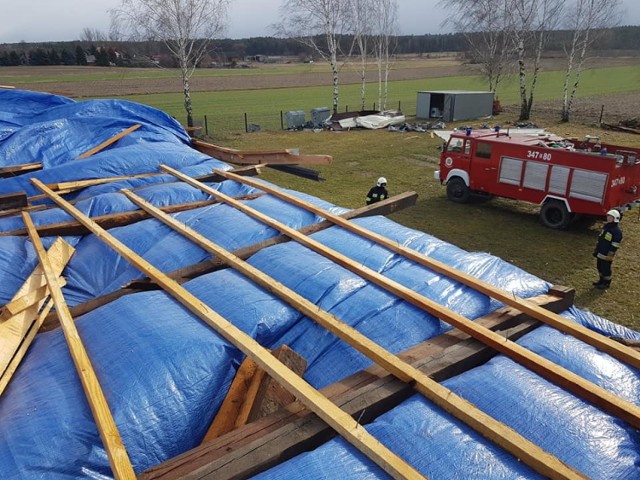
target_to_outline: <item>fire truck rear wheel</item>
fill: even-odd
[[[461,203],[465,203],[469,200],[470,194],[470,190],[462,178],[458,177],[453,177],[448,181],[446,190],[448,199],[454,202]]]
[[[568,210],[564,202],[552,199],[545,202],[541,208],[540,213],[540,217],[543,224],[549,228],[558,229],[565,229],[570,223],[573,216]]]

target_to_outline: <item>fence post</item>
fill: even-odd
[[[246,111],[244,114],[245,131],[245,133],[248,133],[248,119]]]
[[[209,135],[208,124],[208,119],[206,114],[204,117],[205,129],[206,136],[207,135]]]
[[[402,111],[401,106],[401,102],[399,99],[398,104],[398,111],[400,112]]]
[[[280,116],[281,130],[282,130],[286,129],[284,128],[283,111],[281,110],[280,112]]]
[[[604,103],[601,107],[601,108],[600,116],[599,121],[600,126],[602,123],[603,115],[605,106]]]
[[[345,107],[345,112],[349,113],[347,112],[349,112],[349,108],[347,104]]]
[[[374,101],[373,106],[373,111],[377,110],[376,109],[376,104]]]

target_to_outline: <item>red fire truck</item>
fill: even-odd
[[[435,178],[446,185],[448,198],[455,202],[467,202],[472,195],[497,196],[530,202],[541,206],[540,217],[544,225],[558,229],[566,228],[576,214],[599,216],[605,216],[606,212],[615,208],[622,212],[640,205],[640,149],[601,144],[598,137],[587,137],[583,140],[565,139],[545,133],[535,135],[496,130],[467,130],[453,133],[442,148],[439,170],[435,172]]]

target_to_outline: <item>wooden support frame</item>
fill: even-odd
[[[69,313],[54,269],[50,262],[28,213],[23,213],[23,219],[43,270],[69,349],[97,426],[114,474],[115,478],[119,480],[135,480],[136,476],[99,383],[81,339],[73,321]]]
[[[220,480],[249,478],[306,451],[312,450],[331,438],[331,433],[321,421],[296,404],[291,404],[287,409],[235,430],[143,472],[138,480]],[[372,419],[392,409],[415,393],[411,385],[402,382],[379,366],[375,365],[321,389],[326,396],[354,416]],[[495,355],[495,351],[455,329],[401,352],[399,357],[435,380],[440,382],[484,363]],[[510,339],[514,340],[538,327],[540,323],[510,307],[504,307],[476,320],[483,325]],[[573,290],[552,288],[549,293],[536,297],[531,300],[555,311],[566,310],[573,302]]]
[[[515,431],[486,414],[470,403],[420,372],[359,332],[276,280],[240,259],[192,229],[182,224],[131,192],[123,190],[124,195],[137,205],[208,252],[223,260],[236,270],[266,290],[274,294],[369,358],[404,382],[414,382],[415,389],[425,397],[513,455],[540,473],[550,478],[584,478],[580,474]]]
[[[528,301],[441,262],[395,242],[381,235],[322,209],[306,201],[282,191],[252,180],[243,178],[227,172],[220,172],[224,177],[262,190],[281,199],[319,215],[339,226],[359,235],[432,270],[455,280],[499,301],[516,308],[543,322],[588,344],[640,370],[640,353],[605,336],[591,330],[579,324],[568,320],[555,313],[546,310]]]
[[[405,286],[384,276],[377,272],[354,261],[348,257],[312,239],[248,206],[235,201],[223,193],[218,192],[178,171],[166,166],[160,166],[163,170],[171,173],[178,178],[226,202],[244,213],[289,236],[301,244],[341,266],[415,306],[435,316],[490,346],[520,364],[564,389],[573,393],[603,410],[625,421],[636,428],[640,428],[640,407],[616,395],[576,374],[513,342],[507,340],[466,318],[417,293]]]
[[[294,374],[252,338],[211,309],[204,303],[100,227],[88,217],[45,186],[42,182],[36,179],[31,179],[35,185],[64,210],[86,226],[100,239],[116,251],[136,267],[145,273],[190,311],[197,316],[224,338],[252,359],[272,377],[283,385],[303,403],[339,433],[346,440],[357,448],[390,475],[398,479],[420,479],[424,477],[400,458],[385,447],[347,414],[328,400],[305,381]]]
[[[40,170],[44,167],[41,162],[34,162],[32,163],[15,165],[0,167],[0,178],[10,177],[33,171]]]

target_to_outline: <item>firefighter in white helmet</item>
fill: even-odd
[[[387,182],[386,177],[379,177],[376,185],[370,189],[366,199],[366,204],[369,205],[388,198],[388,192],[386,188]]]
[[[612,263],[615,255],[621,244],[623,234],[619,224],[621,215],[619,211],[614,209],[607,212],[607,218],[599,237],[593,255],[596,259],[599,276],[599,280],[592,284],[599,289],[606,289],[610,286],[612,277]]]

